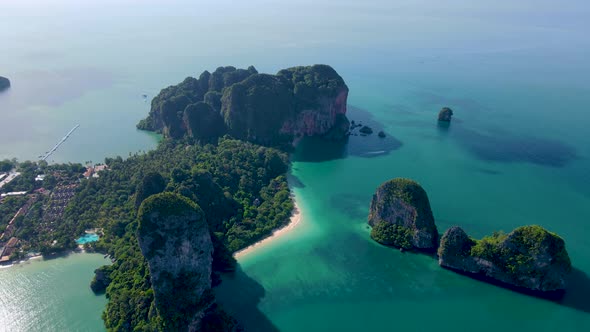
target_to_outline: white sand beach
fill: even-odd
[[[292,215],[288,224],[281,228],[274,231],[273,234],[245,248],[234,253],[234,257],[237,259],[255,251],[257,249],[265,246],[271,243],[280,237],[295,229],[296,226],[300,224],[302,216],[302,214],[296,200],[294,200],[294,207]]]

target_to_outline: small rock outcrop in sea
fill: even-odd
[[[379,131],[378,136],[378,137],[383,138],[387,137],[386,136],[386,135],[383,131]]]
[[[447,107],[445,107],[441,109],[438,115],[438,121],[446,122],[450,122],[452,118],[453,114],[453,110]]]
[[[436,249],[438,235],[428,197],[423,188],[417,182],[407,179],[398,178],[386,182],[379,187],[373,197],[370,208],[368,223],[372,226],[371,237],[379,243],[405,249],[432,250]]]
[[[442,237],[438,251],[440,266],[493,279],[511,285],[535,291],[555,291],[565,289],[566,283],[565,278],[571,270],[571,263],[563,239],[539,226],[534,225],[520,227],[508,234],[496,233],[492,236],[477,240],[472,239],[459,227],[453,227],[447,230]]]
[[[371,128],[367,126],[363,126],[360,130],[359,128],[359,132],[363,134],[368,135],[372,134],[373,132],[372,128]]]
[[[7,78],[0,76],[0,91],[2,91],[9,88],[11,85],[10,81]]]
[[[140,207],[138,215],[139,223],[137,234],[141,251],[148,263],[156,307],[166,326],[169,330],[180,331],[198,331],[207,310],[213,305],[214,297],[211,291],[211,279],[213,246],[203,212],[199,207],[188,199],[180,195],[167,192],[153,195],[144,200]]]
[[[237,69],[233,67],[219,67],[213,73],[203,72],[198,79],[190,77],[185,79],[182,83],[164,89],[153,99],[149,116],[138,124],[139,129],[158,131],[171,138],[193,137],[202,140],[213,140],[225,134],[229,134],[237,138],[267,145],[291,144],[295,138],[306,136],[320,136],[335,140],[345,139],[350,125],[346,116],[348,89],[343,79],[328,65],[315,65],[305,67],[295,67],[282,70],[275,75],[261,74],[252,66],[247,69]]]
[[[363,125],[359,123],[356,123],[355,120],[351,120],[353,121],[350,121],[350,126],[349,128],[351,131],[359,127],[362,127]]]

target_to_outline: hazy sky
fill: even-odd
[[[296,52],[322,49],[326,52],[341,52],[345,49],[368,50],[391,54],[450,53],[458,54],[508,52],[522,49],[572,53],[584,55],[590,54],[590,38],[586,35],[590,28],[590,1],[586,0],[504,0],[484,1],[462,0],[379,0],[375,1],[341,0],[311,0],[295,1],[259,0],[241,1],[217,0],[213,1],[111,0],[92,1],[88,0],[21,0],[2,2],[0,13],[0,38],[3,42],[3,52],[0,64],[11,67],[32,52],[43,53],[71,52],[98,61],[107,56],[148,56],[152,53],[166,53],[172,55],[203,55],[252,53],[264,49],[289,48]],[[115,49],[126,49],[118,55]]]

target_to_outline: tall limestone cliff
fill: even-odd
[[[507,284],[535,291],[553,291],[565,289],[567,275],[571,270],[571,263],[563,239],[539,226],[534,225],[520,227],[508,234],[496,233],[492,236],[477,240],[472,239],[459,227],[452,227],[443,234],[438,252],[440,265],[455,270],[494,279]]]
[[[188,199],[180,195],[166,192],[150,196],[141,204],[138,216],[139,220],[137,235],[141,251],[148,263],[157,311],[162,318],[167,330],[174,331],[199,331],[207,311],[213,306],[214,298],[211,289],[211,278],[213,246],[203,212],[199,207]]]
[[[0,76],[0,91],[2,91],[9,88],[11,85],[10,81],[7,78]]]
[[[304,67],[295,67],[282,70],[275,75],[259,74],[253,66],[245,70],[232,67],[220,67],[212,73],[206,71],[197,79],[190,77],[179,84],[162,90],[152,101],[152,106],[148,117],[138,124],[138,128],[160,132],[169,137],[180,138],[187,136],[203,141],[209,141],[225,134],[230,134],[234,137],[266,145],[277,145],[291,143],[297,138],[305,136],[321,136],[331,139],[341,139],[346,137],[349,127],[346,111],[348,88],[341,77],[328,65],[315,65]]]
[[[407,179],[397,178],[386,182],[379,187],[373,197],[370,208],[368,223],[372,226],[371,237],[376,241],[383,244],[405,249],[434,250],[437,245],[438,234],[427,195],[423,188],[417,182]]]
[[[343,80],[334,69],[326,65],[304,66],[280,70],[277,76],[286,78],[293,93],[295,112],[284,122],[280,131],[296,137],[305,136],[328,136],[333,139],[339,139],[345,136],[350,126],[349,122],[345,115],[347,110],[347,99],[349,90]]]

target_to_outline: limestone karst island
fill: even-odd
[[[261,74],[252,66],[247,69],[237,69],[233,67],[220,67],[212,73],[205,71],[197,79],[190,77],[175,86],[171,86],[163,90],[154,98],[149,116],[138,124],[138,128],[160,132],[168,137],[179,138],[186,136],[207,141],[228,134],[236,138],[264,145],[279,146],[283,144],[292,144],[294,140],[306,136],[320,136],[330,139],[343,139],[349,131],[349,122],[345,114],[348,92],[348,87],[334,69],[326,65],[316,65],[305,67],[295,67],[279,71],[276,75]]]
[[[404,250],[437,251],[440,266],[464,273],[473,277],[479,277],[528,290],[546,292],[566,290],[566,278],[571,271],[571,263],[562,238],[537,225],[519,227],[508,234],[497,232],[480,240],[472,239],[459,226],[454,226],[445,231],[440,241],[427,194],[419,184],[409,179],[396,178],[381,185],[373,196],[368,221],[372,227],[371,236],[376,242]]]
[[[341,1],[333,0],[215,1],[159,0],[27,0],[0,3],[0,331],[37,332],[278,332],[375,331],[498,332],[590,331],[590,116],[586,110],[590,104],[590,4],[589,0],[412,1],[390,0]]]

